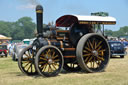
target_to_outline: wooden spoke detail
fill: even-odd
[[[37,72],[35,68],[34,61],[34,51],[32,50],[32,46],[31,45],[23,49],[19,55],[18,64],[19,67],[22,72],[28,75],[33,75],[37,74]]]
[[[63,63],[63,57],[61,51],[57,48],[53,46],[45,46],[41,48],[40,49],[36,56],[35,62],[36,68],[38,72],[40,75],[48,77],[57,75],[60,71],[62,67]],[[43,55],[43,56],[40,55],[44,54]]]
[[[106,67],[109,61],[110,54],[108,42],[106,40],[103,36],[95,33],[89,33],[85,35],[79,40],[76,50],[77,60],[82,69],[87,71],[88,72],[98,72],[103,71]]]

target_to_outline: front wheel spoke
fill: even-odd
[[[97,56],[98,59],[104,61],[104,58],[102,57]]]
[[[41,57],[39,58],[42,60],[48,61],[46,60],[48,59]]]
[[[24,68],[29,65],[29,61],[24,67]]]
[[[52,61],[57,62],[61,60],[59,59],[57,59]]]
[[[60,66],[56,63],[54,63],[52,64],[59,67]]]
[[[39,62],[39,65],[46,63],[47,62]]]
[[[39,68],[43,69],[46,64],[47,66],[47,63],[43,65]]]
[[[56,71],[56,68],[54,64],[51,64],[54,68]]]
[[[55,54],[55,52],[53,52],[52,57],[53,58]]]
[[[50,66],[48,64],[48,74],[50,71]]]
[[[43,70],[41,71],[45,72],[47,65],[47,64],[42,68]]]
[[[49,65],[50,71],[53,72],[53,70],[50,64]]]
[[[32,64],[31,63],[27,70],[28,72],[29,70],[30,69]]]
[[[31,65],[31,72],[32,74],[32,70],[33,68],[31,63]]]
[[[32,57],[26,54],[25,55],[29,58],[30,58]]]
[[[57,55],[54,57],[51,58],[54,59],[60,56]]]
[[[28,61],[22,61],[22,63],[31,63]]]
[[[93,55],[91,54],[86,54],[84,55],[83,56],[83,57]]]
[[[28,50],[28,54],[30,57],[31,58],[30,50]]]

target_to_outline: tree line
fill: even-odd
[[[0,34],[4,35],[8,37],[12,37],[13,40],[22,40],[26,38],[33,38],[34,37],[34,33],[35,27],[36,24],[32,22],[32,18],[28,17],[23,17],[19,19],[15,22],[10,22],[0,21]]]
[[[128,36],[128,26],[123,26],[125,27],[119,27],[121,28],[117,31],[107,30],[106,28],[105,33],[107,36],[119,37]]]

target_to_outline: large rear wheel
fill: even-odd
[[[61,70],[62,70],[64,61],[63,58],[63,56],[61,52],[57,47],[53,46],[49,45],[51,46],[45,46],[41,48],[38,52],[36,56],[35,62],[36,68],[38,72],[41,76],[50,77],[58,75]]]
[[[88,72],[99,72],[103,71],[106,67],[109,61],[110,57],[110,49],[108,44],[104,37],[98,34],[94,33],[89,33],[91,34],[87,34],[82,37],[79,41],[77,47],[77,51],[76,51],[78,63],[79,63],[82,69]]]

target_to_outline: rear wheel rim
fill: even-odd
[[[109,61],[110,55],[110,51],[107,41],[100,35],[95,33],[92,33],[88,34],[82,37],[82,38],[79,42],[77,48],[77,56],[78,56],[77,58],[80,65],[82,69],[88,72],[99,72],[104,71],[104,70],[106,67]]]

